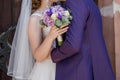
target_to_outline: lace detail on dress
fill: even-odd
[[[36,10],[38,11],[36,11],[30,16],[37,16],[42,17],[42,11]]]

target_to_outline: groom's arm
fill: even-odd
[[[73,7],[71,8],[72,12],[73,19],[70,26],[69,25],[69,29],[67,33],[66,34],[66,38],[62,46],[58,48],[53,49],[51,53],[51,55],[53,62],[58,62],[63,60],[74,55],[78,53],[81,47],[81,43],[83,38],[83,34],[87,19],[89,15],[89,12],[87,7],[83,4],[82,3],[79,7],[79,9],[73,9]]]

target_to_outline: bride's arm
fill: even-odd
[[[36,16],[31,16],[30,18],[28,32],[29,37],[30,45],[32,49],[33,55],[37,62],[38,61],[42,61],[47,58],[48,54],[50,51],[50,50],[53,40],[48,37],[45,38],[43,42],[42,39],[42,31],[41,27],[38,27],[38,21]]]
[[[68,28],[66,28],[59,30],[58,28],[54,27],[51,28],[50,32],[46,38],[42,41],[42,33],[41,29],[42,31],[41,27],[38,27],[38,22],[37,24],[38,20],[34,17],[31,17],[29,22],[29,26],[28,31],[29,39],[33,54],[35,59],[40,62],[44,60],[48,57],[51,50],[52,45],[54,40],[57,36],[66,32]]]

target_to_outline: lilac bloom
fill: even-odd
[[[63,7],[59,6],[57,6],[56,9],[56,13],[55,13],[58,17],[59,13],[61,16],[65,10]]]
[[[59,18],[57,19],[62,19],[62,15],[60,14],[59,13],[57,17]]]
[[[53,15],[52,14],[52,8],[50,8],[47,12],[46,10],[46,14],[49,16]]]
[[[60,12],[64,12],[66,10],[60,6],[60,7],[57,8],[57,11]]]
[[[56,13],[56,8],[53,7],[52,10],[53,13]]]
[[[45,15],[43,19],[43,21],[46,25],[50,20],[50,17],[46,15]]]
[[[52,20],[49,16],[45,15],[43,19],[44,24],[46,24],[48,26],[53,26],[54,24],[54,20]]]
[[[55,23],[54,20],[51,19],[48,23],[47,25],[52,27],[52,25],[53,27]]]

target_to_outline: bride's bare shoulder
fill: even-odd
[[[31,33],[31,31],[36,31],[40,30],[41,26],[40,28],[40,20],[42,15],[41,12],[37,11],[36,11],[32,14],[31,15],[29,19],[28,28],[28,29]]]
[[[34,23],[32,22],[37,23],[38,23],[40,19],[42,16],[41,12],[39,11],[34,11],[36,12],[32,13],[29,19],[29,23]]]
[[[40,15],[39,14],[35,12],[35,13],[32,14],[29,19],[28,25],[28,29],[31,33],[31,31],[35,31],[39,30],[40,26],[39,22],[40,20]]]
[[[30,20],[35,21],[38,19],[38,18],[39,17],[34,14],[36,13],[34,13],[30,16],[29,20],[32,21]]]
[[[36,26],[36,25],[38,21],[38,20],[37,16],[33,16],[31,15],[29,19],[28,25],[29,27]]]

